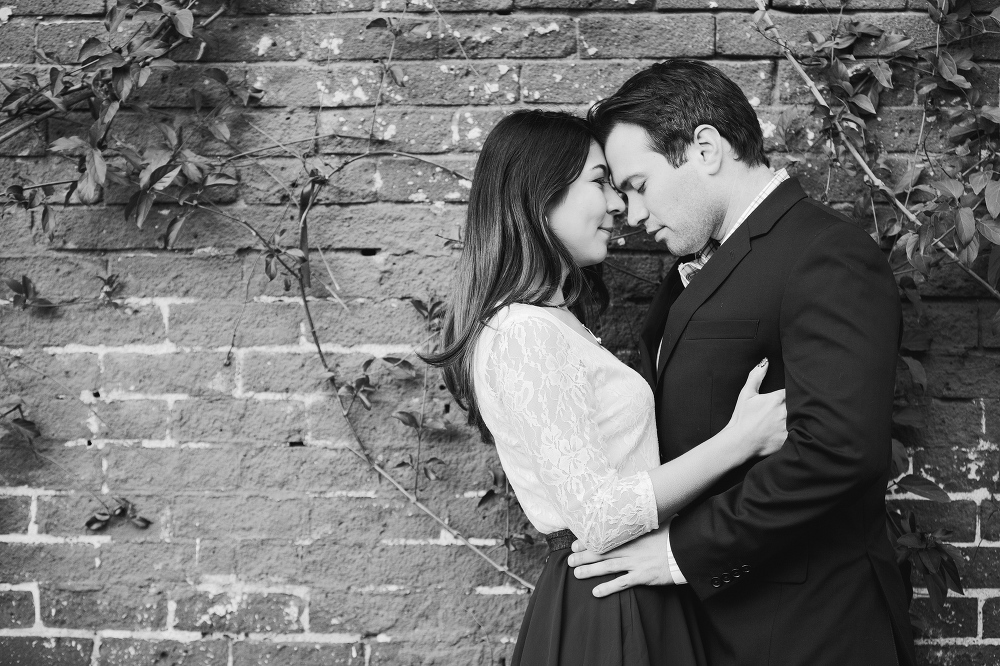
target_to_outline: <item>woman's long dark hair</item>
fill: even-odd
[[[564,302],[583,320],[585,305],[604,311],[609,299],[599,266],[580,269],[562,242],[551,232],[545,219],[548,212],[562,201],[570,184],[582,173],[594,138],[585,120],[562,112],[530,110],[514,112],[501,120],[489,134],[480,153],[471,188],[463,240],[464,244],[452,290],[441,353],[425,356],[426,362],[444,369],[446,384],[458,403],[467,410],[469,423],[478,427],[485,442],[493,440],[479,413],[473,382],[473,353],[482,328],[499,310],[511,304],[552,305],[562,281]]]

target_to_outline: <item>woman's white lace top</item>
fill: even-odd
[[[646,381],[607,350],[591,342],[545,308],[516,303],[500,311],[482,331],[474,353],[474,384],[482,417],[494,437],[501,463],[528,519],[543,534],[568,528],[593,551],[605,552],[658,527],[655,497],[648,471],[659,464],[652,393]]]

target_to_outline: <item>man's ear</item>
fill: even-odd
[[[703,124],[696,127],[694,131],[694,143],[692,147],[698,166],[708,175],[715,175],[721,170],[728,144],[715,127],[707,124]]]

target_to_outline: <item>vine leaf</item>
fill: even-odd
[[[397,419],[402,423],[408,427],[416,429],[420,429],[420,424],[418,418],[413,413],[405,411],[397,411],[392,413],[392,417]]]
[[[995,219],[1000,217],[1000,181],[996,181],[990,180],[985,187],[984,192],[987,208],[991,216]]]
[[[913,474],[909,474],[898,480],[897,485],[902,489],[930,500],[937,502],[946,503],[951,501],[949,495],[936,484],[926,478]]]
[[[174,26],[178,33],[183,36],[189,38],[193,37],[194,18],[192,12],[188,9],[182,9],[175,13],[171,18]]]

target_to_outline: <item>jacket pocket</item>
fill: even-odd
[[[755,339],[759,323],[759,319],[747,319],[745,320],[693,320],[688,323],[683,334],[683,339],[689,340],[710,339]]]

